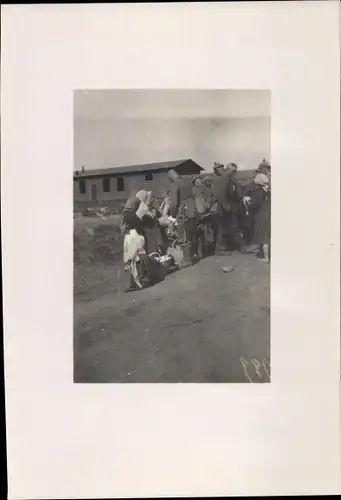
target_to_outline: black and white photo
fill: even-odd
[[[73,183],[74,211],[74,381],[84,383],[99,382],[270,383],[270,273],[271,251],[271,95],[269,90],[190,90],[84,90],[74,90],[74,160]]]

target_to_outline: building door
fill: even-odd
[[[97,185],[96,183],[92,183],[91,186],[91,201],[98,201],[98,194]]]

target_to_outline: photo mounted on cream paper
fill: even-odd
[[[270,383],[270,375],[271,151],[270,125],[271,107],[269,90],[151,90],[74,90],[74,160],[73,183],[74,209],[74,383]]]

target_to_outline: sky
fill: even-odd
[[[241,168],[253,168],[265,157],[270,160],[270,92],[266,90],[92,90],[80,90],[74,92],[74,170],[104,168],[191,158],[208,171],[212,171],[213,161],[225,163],[232,161],[238,163]]]

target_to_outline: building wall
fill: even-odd
[[[170,183],[167,172],[157,172],[153,174],[153,181],[145,181],[145,173],[139,174],[121,175],[124,179],[124,191],[117,191],[117,186],[116,177],[110,177],[110,192],[103,192],[103,178],[89,179],[84,179],[86,184],[86,192],[84,195],[80,194],[79,187],[79,180],[74,180],[74,200],[80,202],[87,202],[91,201],[91,184],[97,184],[98,201],[103,202],[113,200],[126,200],[131,195],[142,189],[152,191],[156,197],[163,197],[165,193],[170,187]]]

